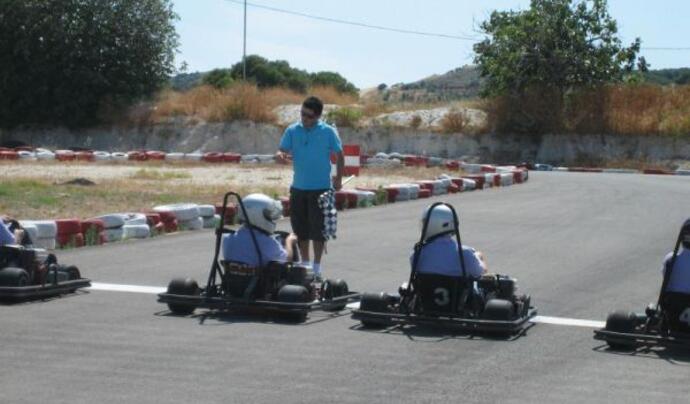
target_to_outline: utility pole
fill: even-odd
[[[244,0],[244,24],[243,45],[243,80],[246,81],[246,36],[247,14],[247,0]]]

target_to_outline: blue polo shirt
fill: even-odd
[[[1,219],[0,222],[0,246],[5,245],[15,244],[16,242],[15,238],[13,234]]]
[[[458,251],[458,243],[449,235],[440,237],[424,246],[421,251],[417,266],[418,273],[436,274],[450,276],[462,276],[462,271]],[[473,248],[463,245],[462,251],[466,274],[470,279],[479,279],[482,275],[483,269],[477,257]],[[413,254],[410,259],[411,264],[415,254]]]
[[[250,229],[246,226],[242,226],[233,234],[226,234],[223,238],[222,249],[224,260],[239,262],[255,267],[259,267],[259,259],[251,235]],[[254,232],[259,249],[261,251],[262,261],[264,265],[271,261],[282,262],[287,262],[287,253],[278,240],[260,231],[256,230]]]
[[[683,248],[681,248],[676,259],[669,281],[665,291],[685,293],[690,294],[690,250]],[[665,258],[663,267],[662,268],[662,274],[673,255],[671,251]]]
[[[342,152],[342,143],[335,128],[319,120],[312,128],[308,129],[303,126],[301,122],[295,123],[286,129],[281,139],[279,150],[292,153],[294,170],[292,187],[301,190],[321,190],[331,188],[331,169],[330,156],[331,152],[337,153]]]

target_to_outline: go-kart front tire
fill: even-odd
[[[23,287],[29,285],[29,275],[24,269],[16,267],[7,267],[0,270],[0,286],[9,287]]]
[[[637,322],[637,316],[634,312],[616,311],[609,314],[606,321],[605,331],[608,331],[620,333],[634,333]],[[627,344],[622,342],[606,340],[607,343],[610,349],[615,350],[629,350],[633,348],[634,344]]]
[[[170,294],[192,296],[198,296],[200,292],[197,282],[191,278],[175,278],[168,285],[167,293]],[[196,308],[196,305],[176,303],[168,303],[169,310],[174,314],[179,315],[188,315],[193,313]]]
[[[322,288],[322,296],[326,301],[331,300],[338,297],[346,295],[350,292],[347,284],[344,280],[340,279],[332,280],[333,279],[328,279],[323,282]],[[340,311],[346,307],[346,302],[334,306],[330,306],[324,310],[331,311]]]
[[[391,312],[390,306],[391,298],[386,292],[382,292],[380,293],[365,293],[361,298],[359,310],[368,312],[381,313],[387,313]],[[385,327],[388,323],[369,319],[361,319],[360,322],[366,328],[380,328]]]
[[[296,285],[285,285],[278,290],[277,301],[285,303],[308,303],[311,299],[310,292],[304,286]],[[286,317],[295,322],[300,323],[305,321],[307,317],[307,310],[302,311],[298,311],[287,314]]]

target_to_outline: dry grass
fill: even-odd
[[[225,89],[219,89],[209,86],[198,86],[186,92],[179,92],[168,90],[161,92],[158,96],[153,110],[148,118],[149,122],[154,123],[160,122],[170,117],[182,116],[199,119],[209,122],[219,122],[239,120],[250,120],[258,122],[274,123],[276,118],[272,111],[277,106],[287,104],[299,104],[308,96],[285,88],[277,87],[261,89],[252,84],[246,83],[237,83]],[[310,89],[309,93],[320,97],[325,103],[343,105],[357,103],[357,97],[352,95],[340,93],[332,87],[318,86]],[[134,120],[141,121],[140,113],[133,110],[130,114]]]
[[[452,109],[441,119],[441,131],[448,134],[451,133],[464,133],[468,125],[468,120],[462,111]]]
[[[287,195],[292,176],[292,169],[288,166],[211,165],[207,164],[143,167],[139,164],[112,164],[37,162],[0,162],[0,213],[5,213],[21,219],[87,218],[114,212],[132,212],[148,210],[157,205],[186,202],[205,204],[220,204],[225,193],[231,190],[244,195],[255,192],[260,192],[275,197]],[[363,169],[359,177],[347,184],[346,188],[364,187],[377,188],[382,185],[432,179],[448,170],[441,168],[402,167],[395,169]],[[78,177],[86,178],[96,184],[91,186],[58,185]],[[452,175],[460,174],[455,170]]]

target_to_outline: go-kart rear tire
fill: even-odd
[[[167,290],[168,294],[193,296],[197,296],[200,294],[200,290],[196,281],[191,278],[174,278],[169,284]],[[195,305],[175,303],[168,303],[169,310],[174,314],[179,315],[188,315],[193,313],[196,308]]]
[[[66,272],[68,276],[68,280],[76,280],[81,279],[80,271],[77,267],[72,265],[73,266],[69,266],[59,269],[59,271],[64,272]]]
[[[299,285],[283,285],[278,292],[277,296],[278,302],[289,303],[309,303],[312,299],[310,292],[306,287]],[[297,311],[286,314],[286,318],[293,322],[300,323],[305,321],[307,317],[307,309],[302,311]]]
[[[29,285],[29,275],[24,269],[16,267],[6,267],[0,270],[0,286],[9,287],[23,287]]]
[[[634,333],[637,322],[637,316],[634,312],[616,311],[609,314],[606,321],[605,330],[620,333]],[[633,348],[635,344],[606,340],[607,343],[610,349],[617,350],[629,350]]]
[[[391,300],[390,296],[385,292],[381,292],[379,293],[365,293],[361,298],[359,310],[363,311],[379,313],[391,313],[390,305]],[[361,324],[366,328],[381,328],[387,325],[386,324],[378,321],[361,319]]]
[[[328,279],[323,282],[322,288],[322,296],[326,301],[331,300],[338,297],[346,295],[350,292],[347,284],[344,280],[340,279],[332,280],[333,279]],[[347,303],[344,302],[335,306],[330,306],[323,310],[330,311],[339,311],[345,308]]]
[[[487,320],[502,321],[510,321],[514,319],[514,315],[515,309],[513,303],[507,300],[501,299],[490,299],[485,306],[482,314],[482,318]]]

